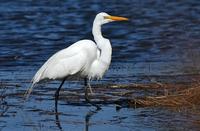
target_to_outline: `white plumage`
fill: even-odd
[[[97,47],[95,43],[89,40],[82,40],[70,46],[69,47],[58,52],[48,59],[45,63],[38,71],[35,75],[32,81],[34,84],[42,80],[48,79],[53,80],[58,79],[62,80],[64,77],[68,76],[72,76],[78,73],[82,74],[79,76],[86,77],[88,73],[89,75],[89,68],[92,64],[93,61],[99,57],[97,51]]]
[[[122,17],[111,16],[106,13],[98,13],[93,23],[93,27],[92,31],[94,38],[95,42],[94,42],[90,40],[81,40],[75,43],[67,48],[64,49],[59,51],[49,58],[37,72],[33,78],[32,81],[32,85],[30,89],[29,89],[27,93],[27,98],[31,92],[34,85],[39,82],[45,80],[62,80],[63,82],[61,85],[63,84],[65,79],[69,77],[77,77],[84,78],[89,79],[87,80],[98,78],[96,79],[102,78],[103,75],[110,65],[112,52],[112,48],[109,40],[103,37],[101,31],[101,25],[114,21],[127,20],[129,19]],[[61,87],[59,87],[58,93],[60,92],[59,91]]]

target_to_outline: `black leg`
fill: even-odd
[[[57,102],[59,98],[59,94],[60,90],[66,79],[65,77],[57,90],[56,89],[55,96],[55,111],[57,114]]]
[[[88,95],[88,83],[87,78],[84,79],[85,83],[85,98],[86,102],[87,102],[93,106],[95,106],[97,109],[98,110],[102,109],[101,108],[101,107],[91,102]]]

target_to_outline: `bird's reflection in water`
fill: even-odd
[[[85,116],[85,131],[89,131],[90,121],[91,117],[95,114],[99,112],[98,111],[102,110],[101,109],[97,109],[93,111],[91,111],[91,110],[87,112],[87,114]],[[55,117],[56,121],[55,119],[57,127],[62,131],[63,131],[63,129],[61,125],[59,117],[60,113],[58,111],[57,113],[57,109],[55,113]]]
[[[55,113],[55,118],[56,120],[55,121],[58,128],[62,131],[63,131],[62,127],[60,123],[59,114],[57,111],[57,109]]]
[[[87,112],[86,116],[85,117],[85,131],[89,131],[90,121],[91,117],[95,114],[99,112],[98,111],[102,110],[98,108],[94,111],[91,111]]]

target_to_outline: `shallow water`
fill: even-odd
[[[23,103],[21,97],[30,84],[29,82],[37,70],[52,54],[61,49],[70,45],[80,39],[93,39],[91,33],[92,23],[95,16],[98,12],[104,11],[110,14],[124,16],[130,18],[130,22],[121,22],[111,23],[103,26],[103,35],[111,40],[113,48],[112,63],[109,70],[101,81],[94,81],[93,84],[117,84],[146,83],[154,81],[161,82],[186,82],[192,80],[191,76],[200,74],[200,65],[199,61],[200,53],[199,39],[200,25],[200,1],[196,0],[168,1],[170,0],[144,1],[137,0],[111,1],[75,1],[71,0],[65,1],[54,0],[50,2],[26,0],[12,1],[0,0],[0,79],[1,85],[0,130],[93,130],[97,131],[104,130],[194,130],[199,128],[199,117],[194,113],[190,111],[181,111],[159,108],[140,108],[138,109],[126,108],[116,111],[114,103],[106,104],[102,105],[102,110],[95,112],[95,108],[88,106],[82,100],[74,104],[64,100],[59,102],[59,121],[53,112],[54,108],[54,93],[60,82],[53,82],[37,87],[27,102]],[[64,89],[66,91],[77,90],[82,89],[82,82],[73,81],[65,82]]]

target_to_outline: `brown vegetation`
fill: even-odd
[[[157,106],[166,107],[180,107],[184,106],[184,107],[200,105],[200,86],[197,82],[196,84],[164,84],[158,88],[163,88],[169,91],[166,92],[168,93],[163,93],[162,95],[158,95],[141,97],[137,97],[128,101],[129,106],[132,107],[136,107],[134,108],[141,107]],[[151,86],[155,87],[152,85],[151,85]]]

